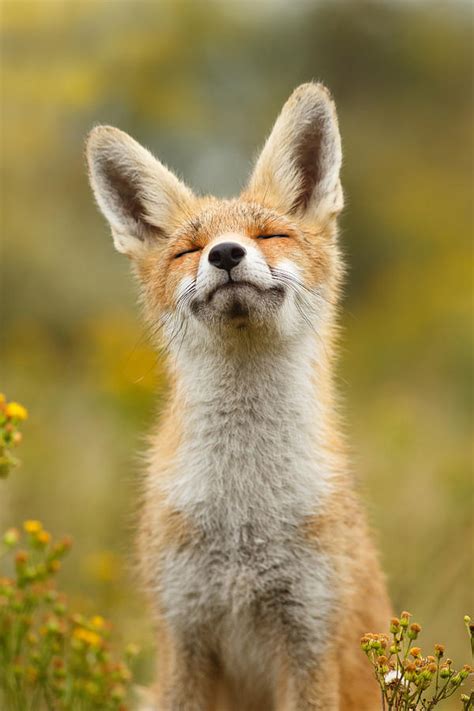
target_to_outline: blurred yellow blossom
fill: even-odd
[[[21,442],[22,436],[18,429],[19,422],[26,419],[28,414],[25,407],[16,402],[12,402],[8,403],[4,394],[0,392],[0,478],[5,478],[10,474],[11,469],[19,465],[19,460],[13,454],[11,450]]]
[[[105,621],[103,617],[98,615],[95,616],[90,619],[90,624],[94,627],[98,629],[103,629],[105,625]]]
[[[51,534],[48,532],[44,530],[40,530],[37,534],[36,536],[36,540],[40,543],[44,545],[47,545],[51,540]]]
[[[23,523],[24,530],[28,533],[32,534],[39,533],[42,531],[42,524],[40,521],[36,520],[28,520]]]
[[[5,413],[9,418],[21,420],[26,420],[28,416],[28,412],[26,408],[22,405],[13,401],[6,404]]]
[[[96,647],[100,646],[102,642],[101,636],[95,632],[79,627],[74,630],[73,635],[74,638],[80,641],[82,641],[91,646]]]

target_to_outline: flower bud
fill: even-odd
[[[408,632],[408,639],[413,640],[417,639],[418,635],[421,631],[421,627],[418,623],[415,623],[411,624],[409,629]]]
[[[402,627],[407,628],[409,623],[409,620],[412,614],[406,611],[403,611],[401,615],[400,624]]]
[[[17,569],[24,569],[24,568],[28,561],[28,554],[25,550],[22,550],[18,551],[15,557],[15,562]]]
[[[394,634],[399,630],[400,626],[400,620],[396,617],[395,617],[391,619],[390,627],[390,631],[393,635]]]
[[[20,535],[19,531],[15,528],[9,528],[5,533],[3,537],[3,542],[6,546],[10,547],[14,547],[18,543],[20,539]]]
[[[50,543],[51,539],[51,535],[49,532],[42,530],[37,533],[35,537],[35,541],[39,546],[44,547]]]
[[[48,572],[52,573],[56,573],[60,570],[61,566],[61,564],[59,560],[55,559],[48,561],[47,568]]]

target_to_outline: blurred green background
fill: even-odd
[[[144,645],[140,678],[148,679],[154,651],[147,614],[132,567],[134,506],[143,440],[160,405],[166,379],[142,329],[127,260],[115,253],[108,229],[92,203],[82,155],[85,135],[95,123],[110,123],[130,132],[199,190],[230,196],[242,187],[255,155],[288,93],[300,82],[320,78],[331,88],[338,106],[345,151],[343,178],[347,199],[340,237],[350,266],[346,290],[339,384],[347,403],[347,427],[357,475],[378,537],[395,607],[409,609],[426,629],[426,642],[444,641],[456,662],[469,661],[462,616],[472,608],[472,303],[472,143],[472,6],[455,2],[270,2],[155,1],[2,0],[2,152],[1,389],[31,409],[22,449],[23,467],[0,485],[0,523],[4,526],[39,517],[53,534],[72,533],[75,550],[63,573],[63,583],[79,607],[109,615],[122,638]]]

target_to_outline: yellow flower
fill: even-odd
[[[51,536],[49,532],[42,530],[41,530],[37,533],[36,538],[36,540],[40,543],[44,545],[46,545],[50,542],[51,538]]]
[[[42,524],[40,521],[36,520],[28,520],[23,523],[24,530],[28,533],[33,534],[40,533],[42,530]]]
[[[6,399],[5,394],[0,392],[0,407],[6,403]]]
[[[19,542],[20,538],[20,534],[18,530],[14,528],[10,528],[4,533],[3,540],[4,544],[10,547],[15,546]]]
[[[98,615],[91,618],[90,623],[92,626],[98,629],[103,629],[105,625],[105,621],[103,617],[102,617]]]
[[[102,639],[98,634],[92,631],[82,628],[76,628],[73,633],[74,638],[78,640],[82,641],[91,646],[96,647],[101,645]]]
[[[11,402],[6,405],[5,412],[7,417],[16,419],[21,420],[26,420],[28,416],[28,412],[26,408],[22,405],[16,402]]]

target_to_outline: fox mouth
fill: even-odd
[[[284,290],[282,286],[278,286],[267,288],[262,288],[252,282],[244,280],[235,281],[230,278],[227,282],[216,287],[210,292],[206,299],[207,303],[211,302],[216,293],[221,293],[227,291],[233,292],[231,291],[239,292],[241,289],[250,288],[262,295],[270,292],[283,294]]]
[[[286,289],[280,285],[264,287],[247,280],[234,281],[230,279],[224,283],[217,286],[201,299],[196,299],[191,302],[190,307],[194,315],[201,319],[220,319],[238,328],[244,328],[253,323],[260,323],[269,318],[273,310],[278,308],[283,301]]]

